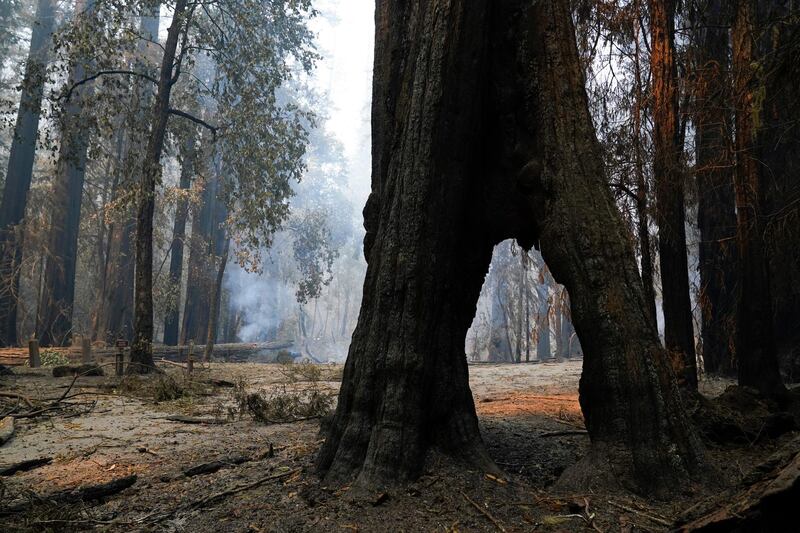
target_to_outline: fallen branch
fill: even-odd
[[[609,504],[620,509],[646,518],[651,521],[667,527],[671,527],[673,526],[672,522],[655,516],[646,512],[634,509],[634,508],[609,500],[608,501]]]
[[[28,407],[33,408],[33,404],[32,404],[31,400],[24,396],[16,393],[0,391],[0,397],[4,397],[17,399],[23,401]]]
[[[225,423],[224,421],[215,419],[201,418],[192,417],[180,415],[170,415],[170,416],[155,418],[159,420],[164,420],[188,424],[221,425]]]
[[[498,530],[504,533],[506,533],[505,529],[488,511],[471,499],[462,491],[461,493],[464,498],[482,514],[493,523]]]
[[[0,509],[0,515],[6,515],[25,511],[39,503],[46,502],[58,505],[61,504],[94,501],[100,501],[107,497],[115,495],[133,485],[137,480],[137,475],[131,475],[104,483],[82,487],[75,489],[68,489],[44,496],[40,496],[36,495],[30,500],[14,504]]]
[[[189,504],[186,508],[201,508],[210,503],[215,502],[226,497],[234,495],[257,487],[269,481],[285,478],[295,474],[301,471],[301,468],[297,468],[289,471],[278,474],[273,474],[260,479],[254,482],[206,497]]]
[[[540,437],[552,437],[565,436],[584,435],[588,435],[588,430],[568,430],[566,431],[560,431],[548,432],[537,435]]]

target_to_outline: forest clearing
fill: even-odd
[[[472,366],[470,381],[486,445],[504,472],[499,476],[466,470],[440,454],[430,458],[422,477],[407,487],[351,495],[347,487],[328,487],[317,480],[312,462],[320,444],[320,419],[267,423],[239,411],[237,394],[261,392],[271,397],[316,391],[335,396],[341,379],[341,366],[211,363],[189,375],[173,366],[164,364],[165,377],[110,377],[52,378],[50,369],[30,369],[3,383],[3,389],[34,401],[61,396],[67,388],[69,402],[80,402],[80,407],[64,407],[64,412],[17,420],[17,435],[4,448],[0,468],[44,458],[46,463],[0,478],[5,496],[17,512],[1,511],[5,531],[84,529],[115,531],[225,530],[230,531],[553,531],[576,530],[623,531],[670,531],[691,506],[707,512],[720,495],[699,486],[668,502],[637,497],[626,490],[566,492],[551,488],[563,470],[588,452],[588,444],[577,399],[581,361],[524,365],[482,364]],[[723,487],[734,487],[758,469],[759,459],[785,447],[800,452],[797,432],[714,449]],[[97,501],[74,499],[76,489],[127,479],[136,478],[131,486]],[[177,398],[157,401],[146,383],[167,380],[184,389]],[[731,381],[717,379],[700,382],[704,394],[720,395]],[[201,385],[211,377],[234,387]]]

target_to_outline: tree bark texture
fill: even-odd
[[[435,446],[483,468],[493,468],[482,443],[468,381],[464,343],[495,243],[514,237],[526,249],[538,243],[555,279],[566,286],[573,300],[573,317],[585,351],[580,403],[596,450],[611,450],[619,476],[633,473],[643,490],[674,486],[703,461],[699,444],[683,413],[679,391],[647,311],[633,249],[605,180],[600,151],[590,119],[568,3],[472,0],[406,2],[379,0],[376,11],[376,45],[373,96],[373,185],[365,210],[365,253],[368,265],[362,307],[350,349],[335,418],[318,459],[320,469],[332,480],[353,479],[366,486],[403,481],[417,476],[428,448]]]
[[[0,211],[0,346],[11,346],[17,344],[17,301],[19,290],[20,272],[23,254],[23,221],[33,172],[34,162],[50,42],[54,23],[54,0],[38,0],[37,7],[25,69],[18,113],[11,146]]]
[[[72,316],[73,312],[81,205],[89,142],[89,130],[81,124],[83,103],[93,95],[93,85],[87,84],[76,89],[65,106],[61,127],[61,139],[53,195],[54,201],[48,237],[48,251],[41,297],[38,308],[37,331],[41,346],[56,346],[67,345],[72,335]],[[86,77],[85,64],[90,57],[74,57],[69,83],[78,82]],[[93,17],[94,0],[79,0],[76,4],[77,17]]]
[[[160,160],[163,149],[169,115],[171,90],[176,81],[175,70],[181,66],[176,64],[176,54],[179,38],[186,29],[187,0],[177,0],[174,7],[172,22],[168,30],[160,70],[158,88],[151,113],[151,129],[142,164],[142,177],[138,189],[138,212],[136,232],[136,252],[134,334],[131,352],[131,363],[128,367],[128,373],[146,373],[155,368],[152,354],[153,330],[153,220],[155,204],[155,189],[161,173]]]
[[[698,48],[696,102],[696,136],[698,203],[698,224],[700,235],[699,256],[701,323],[704,368],[707,373],[729,375],[735,373],[733,347],[735,332],[736,290],[736,219],[733,184],[734,165],[730,151],[731,141],[731,116],[728,111],[729,85],[729,41],[725,26],[729,21],[726,8],[721,0],[711,0],[697,22],[700,29],[697,33]]]
[[[781,368],[790,382],[800,380],[800,248],[797,244],[800,239],[800,144],[800,64],[797,60],[798,43],[800,39],[800,5],[772,0],[758,3],[759,49],[764,99],[757,142],[761,171],[766,175],[763,208],[766,251],[768,258],[776,345]]]
[[[659,231],[659,253],[665,333],[665,345],[670,356],[674,370],[681,384],[693,389],[697,389],[697,378],[695,352],[689,285],[685,227],[684,191],[681,164],[682,147],[679,141],[678,93],[674,38],[675,0],[650,0],[651,58],[654,137],[654,173],[656,188],[656,219]]]
[[[764,176],[755,146],[759,128],[758,118],[762,103],[757,100],[758,82],[754,72],[754,16],[752,0],[738,0],[731,36],[734,83],[736,150],[737,157],[734,183],[737,219],[737,242],[739,257],[739,301],[736,325],[737,334],[736,353],[739,385],[753,386],[767,395],[785,391],[779,372],[773,324],[769,273],[764,240],[764,229],[762,209],[764,200]]]

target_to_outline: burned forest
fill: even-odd
[[[800,5],[779,0],[0,0],[0,531],[295,532],[305,531],[778,532],[798,531],[793,506],[800,500],[800,83]]]

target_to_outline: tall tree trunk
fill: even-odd
[[[653,322],[648,318],[634,252],[603,175],[602,158],[589,115],[568,1],[543,2],[471,0],[405,2],[378,0],[376,12],[376,45],[373,93],[373,185],[365,210],[367,272],[362,307],[347,361],[336,415],[317,461],[330,480],[356,478],[359,484],[373,485],[403,481],[418,474],[427,450],[434,445],[482,468],[494,469],[482,443],[468,383],[464,342],[495,243],[514,236],[525,249],[538,241],[553,274],[573,295],[573,314],[586,351],[580,396],[596,457],[607,450],[621,477],[633,472],[643,489],[674,487],[702,462],[702,453],[684,412]]]
[[[206,362],[210,361],[213,353],[213,348],[216,341],[217,335],[218,324],[224,274],[228,259],[230,244],[230,240],[226,239],[222,249],[222,252],[211,299],[211,303],[204,356]]]
[[[679,143],[679,138],[677,70],[675,60],[674,33],[675,0],[650,0],[651,60],[654,136],[654,173],[656,185],[656,217],[659,230],[659,252],[665,332],[665,344],[680,383],[692,389],[697,389],[697,375],[689,285],[685,227],[685,210],[681,161],[682,147]]]
[[[737,241],[739,257],[740,293],[736,324],[737,334],[736,353],[739,384],[757,387],[762,393],[773,394],[785,391],[779,372],[773,326],[770,287],[767,258],[763,239],[764,231],[762,210],[764,189],[762,174],[754,148],[759,126],[754,117],[760,113],[761,102],[757,101],[754,94],[758,87],[753,64],[757,59],[754,53],[753,16],[752,0],[738,0],[732,31],[732,48],[735,100],[736,162],[735,187],[737,222]]]
[[[640,43],[642,38],[640,34],[641,23],[635,25],[634,84],[635,94],[633,108],[633,126],[636,193],[637,232],[640,254],[640,267],[642,283],[647,306],[650,317],[657,324],[657,316],[650,228],[649,186],[645,172],[645,162],[642,133],[641,128],[643,120],[642,115],[642,106],[645,105],[646,98],[642,76]],[[640,17],[642,12],[640,1],[636,0],[635,11]]]
[[[706,372],[729,375],[734,372],[732,343],[735,333],[736,286],[735,251],[736,216],[734,207],[733,166],[729,150],[728,77],[728,34],[725,27],[728,22],[722,0],[710,0],[701,19],[696,22],[701,29],[697,32],[698,46],[696,104],[696,137],[698,204],[700,296],[702,322],[703,358]]]
[[[797,130],[800,122],[800,64],[797,60],[798,43],[800,38],[800,4],[775,0],[759,3],[758,25],[761,29],[758,49],[761,56],[764,92],[764,100],[758,137],[759,161],[768,170],[764,193],[765,240],[770,269],[770,288],[774,320],[775,339],[781,368],[789,381],[800,381],[800,280],[800,205],[800,157],[800,135]]]
[[[193,215],[191,235],[189,242],[188,275],[187,288],[179,343],[184,344],[191,340],[197,340],[205,338],[209,320],[210,296],[213,280],[213,264],[215,212],[217,204],[217,183],[216,178],[206,182],[202,195],[202,203]]]
[[[180,306],[181,300],[181,290],[183,271],[184,243],[186,234],[186,223],[188,216],[188,200],[182,196],[178,201],[176,209],[170,255],[170,282],[177,292],[177,298],[173,305],[166,311],[164,330],[164,345],[174,345],[178,344]],[[193,165],[195,137],[191,135],[187,141],[185,153],[182,162],[180,181],[180,188],[184,192],[189,190],[194,170]]]
[[[41,346],[58,346],[67,344],[72,334],[72,321],[82,195],[90,131],[81,123],[83,103],[93,95],[93,85],[87,84],[76,89],[67,103],[62,120],[61,139],[53,195],[54,200],[48,237],[48,255],[44,278],[43,292],[38,311],[37,326]],[[72,84],[86,78],[85,63],[91,58],[80,56],[74,58],[69,83]],[[77,0],[75,8],[77,24],[81,17],[93,17],[94,0]]]
[[[0,346],[9,346],[17,344],[17,309],[20,275],[23,252],[23,230],[21,225],[24,218],[33,171],[35,154],[50,42],[54,21],[54,0],[39,0],[37,4],[36,17],[33,25],[30,46],[26,63],[19,108],[10,151],[0,211]]]
[[[176,53],[179,39],[183,32],[188,30],[185,26],[187,22],[187,0],[177,0],[174,6],[172,22],[168,30],[160,70],[158,88],[151,115],[151,130],[143,160],[142,171],[142,179],[138,189],[138,212],[136,238],[136,255],[134,337],[131,352],[131,363],[128,367],[128,373],[148,373],[155,368],[152,354],[153,328],[153,221],[155,202],[155,189],[160,177],[160,162],[169,114],[170,99],[176,69],[180,69],[180,65],[176,63]]]
[[[539,305],[538,309],[536,326],[537,330],[537,360],[544,361],[551,359],[552,353],[551,349],[550,328],[550,305],[548,295],[549,293],[546,274],[543,270],[547,267],[543,266],[540,272],[539,282],[536,287]]]

